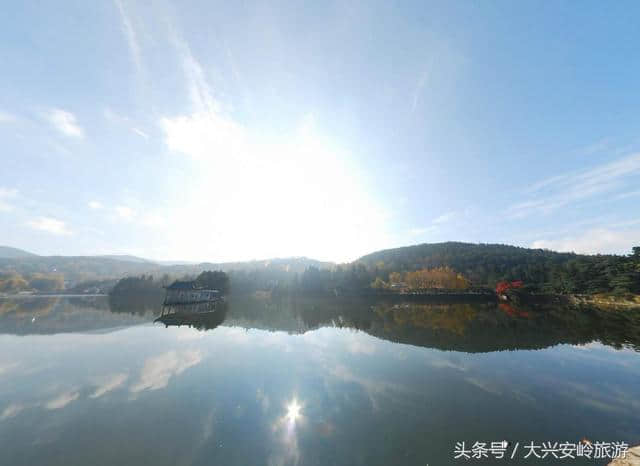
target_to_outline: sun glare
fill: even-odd
[[[286,417],[289,422],[293,423],[297,422],[295,421],[300,418],[301,414],[301,407],[295,399],[292,402],[287,405],[287,412]]]
[[[174,219],[163,233],[163,239],[171,243],[166,249],[180,255],[181,259],[230,261],[307,255],[323,260],[343,261],[353,259],[385,243],[385,209],[373,197],[364,178],[352,163],[354,155],[319,130],[311,117],[283,136],[266,137],[215,112],[162,120],[167,146],[174,152],[186,155],[192,161],[184,175],[189,179],[179,183],[178,205],[168,206],[167,218]]]

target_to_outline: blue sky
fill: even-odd
[[[115,2],[15,2],[6,6],[0,22],[0,137],[2,141],[0,189],[0,243],[46,255],[129,253],[156,259],[221,261],[299,255],[346,262],[372,250],[416,243],[451,240],[504,243],[590,253],[625,253],[640,242],[640,54],[639,4],[635,2],[371,2]]]

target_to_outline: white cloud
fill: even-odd
[[[48,232],[53,234],[60,235],[67,235],[71,234],[66,225],[63,221],[54,218],[46,217],[39,217],[28,222],[27,221],[27,225],[35,229]]]
[[[98,201],[90,201],[89,203],[88,201],[88,206],[90,209],[97,210],[102,209],[103,207],[102,203]]]
[[[640,173],[640,152],[620,158],[617,160],[588,169],[570,173],[556,175],[540,181],[529,187],[526,191],[532,198],[517,204],[507,210],[510,216],[517,218],[526,216],[535,213],[548,213],[570,204],[590,198],[599,194],[624,191],[629,185],[637,184]]]
[[[635,229],[629,230],[616,230],[604,228],[594,228],[578,234],[557,239],[542,239],[534,241],[530,246],[533,248],[549,249],[564,252],[572,252],[584,254],[626,254],[630,253],[633,246],[637,246],[640,242],[640,230]]]
[[[63,393],[53,399],[49,401],[45,404],[45,408],[49,410],[53,410],[60,409],[64,407],[70,403],[78,399],[79,393],[75,391],[70,391]]]
[[[174,350],[163,354],[153,357],[147,359],[141,372],[138,382],[130,388],[131,392],[139,392],[145,390],[156,390],[166,387],[171,377],[181,374],[185,370],[200,363],[202,359],[202,352],[195,350],[176,351]]]
[[[114,209],[118,216],[124,219],[132,219],[136,214],[135,210],[127,206],[119,205],[121,206],[116,206],[115,209]]]
[[[4,188],[0,187],[0,212],[10,212],[14,210],[14,206],[8,201],[14,199],[18,196],[18,192],[16,189],[12,189]]]
[[[128,378],[127,374],[121,373],[117,373],[104,378],[102,382],[90,396],[90,398],[98,398],[111,391],[123,385]]]
[[[49,121],[54,127],[57,130],[66,136],[81,139],[84,137],[84,130],[80,127],[74,114],[70,112],[60,109],[52,109],[47,112],[46,116]]]

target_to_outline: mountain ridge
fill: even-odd
[[[0,258],[11,258],[34,257],[39,257],[38,255],[25,250],[4,245],[0,245]]]

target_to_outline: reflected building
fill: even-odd
[[[174,326],[185,326],[195,328],[199,330],[211,330],[219,326],[225,321],[227,310],[227,304],[223,300],[218,302],[200,303],[196,303],[188,305],[176,305],[168,307],[171,312],[165,312],[165,308],[163,305],[163,311],[160,317],[154,320],[154,323],[163,323],[165,327]]]

